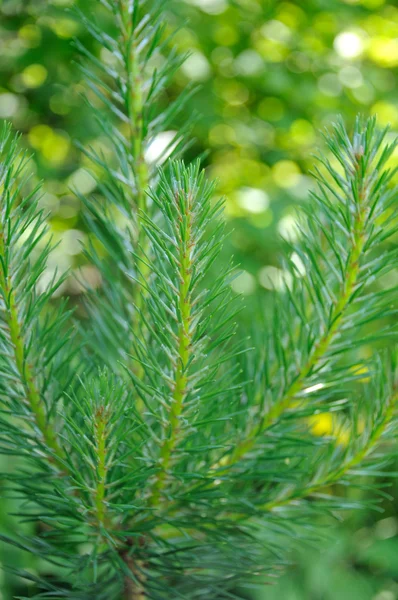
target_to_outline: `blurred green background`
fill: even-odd
[[[366,115],[377,113],[382,125],[389,123],[398,130],[398,95],[396,91],[398,59],[398,8],[394,0],[304,0],[295,3],[266,0],[188,0],[169,4],[171,27],[180,27],[175,40],[181,51],[191,52],[168,93],[172,96],[193,81],[201,86],[186,108],[186,114],[198,113],[190,156],[208,151],[205,161],[210,176],[219,178],[219,190],[227,196],[227,216],[231,233],[225,253],[233,254],[242,271],[233,286],[246,296],[246,303],[267,304],[267,289],[284,284],[278,257],[280,238],[296,239],[295,212],[298,205],[307,201],[311,180],[308,174],[322,141],[319,132],[341,113],[349,125],[359,111]],[[84,86],[75,63],[77,56],[71,42],[76,35],[97,52],[97,48],[67,11],[74,0],[0,0],[0,119],[8,119],[22,132],[25,145],[34,152],[35,178],[45,180],[42,206],[50,211],[53,235],[60,244],[48,270],[83,269],[85,277],[95,281],[96,273],[85,263],[80,249],[87,236],[81,216],[81,208],[70,187],[89,195],[96,187],[87,162],[73,143],[76,138],[83,143],[101,143],[82,99]],[[295,565],[273,586],[267,586],[254,597],[258,600],[398,600],[398,524],[396,499],[383,502],[384,514],[364,511],[350,517],[344,525],[329,525],[328,540],[297,555]],[[0,599],[7,600],[27,591],[26,582],[4,572],[0,576]],[[26,560],[17,551],[2,547],[0,558],[26,567]],[[10,501],[1,500],[1,528],[12,531],[13,524],[6,512],[14,507]],[[166,131],[147,151],[152,159],[173,134]],[[63,290],[78,300],[81,288],[72,276]],[[32,556],[28,568],[34,571],[38,565]],[[109,62],[112,58],[102,51],[101,59]]]

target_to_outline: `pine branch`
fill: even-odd
[[[379,241],[375,231],[377,217],[390,208],[391,194],[387,186],[392,176],[386,165],[396,145],[396,140],[381,150],[386,131],[377,132],[374,117],[364,127],[358,120],[352,143],[341,124],[335,127],[334,136],[327,136],[328,147],[338,159],[344,174],[339,174],[329,161],[323,161],[328,175],[336,187],[332,187],[328,178],[318,171],[319,193],[314,194],[321,214],[308,214],[302,249],[295,248],[305,265],[309,281],[298,287],[288,295],[289,312],[293,311],[295,319],[299,318],[299,334],[292,344],[302,344],[302,328],[313,316],[307,315],[305,321],[300,305],[313,305],[315,315],[321,313],[320,324],[312,329],[304,342],[309,350],[306,358],[284,383],[282,392],[277,395],[273,404],[250,430],[229,456],[225,464],[232,465],[239,461],[254,448],[259,437],[277,422],[300,398],[300,403],[306,403],[302,395],[309,380],[312,376],[331,368],[337,357],[333,352],[335,343],[347,329],[347,318],[356,326],[362,323],[352,310],[354,303],[359,303],[367,285],[365,278],[370,281],[369,264],[365,261]],[[332,275],[321,275],[317,263],[321,251],[325,257],[325,242],[331,251],[331,258],[326,262]],[[383,307],[373,297],[374,307],[367,297],[367,309],[372,308],[372,313],[368,315],[368,321],[384,318]],[[373,266],[371,281],[393,266],[388,260],[382,267],[377,261]],[[337,224],[343,232],[343,236],[331,237],[328,227],[334,229]],[[299,356],[305,356],[307,350],[299,346],[295,349]],[[334,204],[328,199],[328,192],[338,201]],[[283,316],[288,324],[292,317],[286,312]],[[278,332],[274,343],[280,344],[280,332]],[[395,228],[391,229],[384,237],[391,236]],[[303,295],[303,300],[293,298],[299,294]],[[297,280],[297,273],[294,269],[292,275]],[[349,342],[345,349],[351,348]]]
[[[121,35],[122,52],[126,77],[126,91],[125,95],[126,111],[130,127],[129,142],[131,146],[130,167],[135,176],[136,188],[136,206],[139,211],[145,211],[147,207],[146,191],[149,183],[149,169],[144,157],[144,122],[143,118],[145,95],[142,67],[139,46],[140,39],[137,32],[138,4],[129,0],[119,0],[120,12],[118,18]]]
[[[192,326],[193,299],[192,295],[193,257],[195,253],[197,241],[193,226],[194,215],[198,208],[193,204],[199,200],[193,196],[197,191],[189,187],[192,182],[186,181],[186,188],[174,191],[174,198],[173,205],[169,208],[175,211],[173,227],[179,246],[178,250],[179,256],[176,266],[178,271],[179,283],[177,294],[177,303],[178,307],[177,316],[178,329],[176,338],[177,354],[175,361],[175,371],[172,389],[172,397],[169,414],[169,424],[170,432],[160,448],[160,472],[155,483],[152,503],[156,505],[165,482],[166,475],[177,443],[181,417],[188,392],[189,379],[187,369],[192,356],[192,344],[194,332]],[[203,182],[196,182],[197,174],[188,173],[188,178],[200,187]],[[182,181],[181,172],[176,171],[176,181]]]
[[[63,402],[79,370],[74,358],[77,349],[72,343],[72,329],[68,323],[71,313],[65,309],[65,302],[61,302],[59,307],[51,307],[51,299],[65,278],[54,279],[46,288],[41,282],[52,249],[44,216],[38,209],[38,190],[34,189],[25,196],[21,192],[30,185],[26,169],[27,161],[18,148],[19,139],[12,136],[10,127],[6,126],[0,135],[0,346],[1,453],[8,455],[22,455],[31,468],[19,467],[6,476],[14,496],[23,500],[24,512],[20,517],[44,525],[47,547],[40,538],[9,540],[46,559],[50,558],[66,568],[79,562],[79,553],[69,556],[65,549],[76,543],[73,539],[89,535],[102,540],[104,530],[108,528],[106,474],[109,467],[108,448],[108,421],[101,410],[90,416],[89,427],[94,427],[95,471],[97,476],[94,490],[88,491],[81,483],[82,464],[76,465],[73,455],[81,456],[82,441],[77,442],[68,432],[67,421],[72,422],[80,434],[82,429],[78,422],[79,410],[71,411]],[[62,402],[63,416],[61,421],[58,404]]]
[[[398,392],[396,386],[389,393],[389,397],[383,398],[382,413],[377,415],[375,420],[371,422],[366,431],[359,435],[360,442],[358,447],[352,453],[350,447],[346,450],[344,459],[335,461],[337,465],[332,468],[328,467],[322,474],[317,476],[306,486],[280,494],[273,500],[266,503],[263,507],[264,511],[273,511],[294,504],[298,501],[315,495],[328,487],[339,484],[347,484],[346,477],[351,475],[351,479],[356,475],[355,468],[361,466],[363,475],[365,474],[366,462],[379,447],[391,426],[396,431],[397,421]],[[350,439],[355,441],[355,445],[358,445],[358,432],[353,429],[350,433]],[[378,473],[369,468],[367,475],[371,477]]]
[[[91,91],[105,108],[98,123],[114,151],[114,158],[109,161],[93,150],[82,149],[101,173],[98,180],[98,190],[102,197],[81,199],[87,209],[86,216],[89,228],[95,233],[112,259],[111,267],[92,245],[88,252],[89,260],[101,271],[105,294],[99,311],[97,297],[91,303],[97,339],[92,343],[93,349],[101,352],[104,360],[113,362],[113,368],[117,367],[117,362],[112,360],[111,347],[117,358],[126,361],[131,351],[131,339],[138,334],[138,314],[145,309],[145,297],[141,292],[150,272],[142,259],[149,249],[143,228],[142,215],[151,212],[147,194],[150,186],[155,188],[157,179],[157,165],[147,161],[146,152],[184,106],[190,90],[162,110],[162,97],[173,75],[183,60],[167,49],[168,39],[165,35],[165,5],[149,0],[118,0],[111,5],[103,4],[111,14],[116,29],[114,37],[103,33],[94,20],[78,12],[78,17],[95,39],[113,56],[114,66],[110,68],[103,64],[78,42],[77,46],[89,66],[82,69]],[[158,162],[164,161],[167,155],[178,156],[186,145],[183,130],[177,134],[163,153],[158,158]],[[132,248],[136,254],[135,285],[125,275],[132,272],[131,257]],[[112,327],[116,311],[118,315],[119,328]],[[97,114],[98,108],[88,98],[93,114]],[[159,57],[164,62],[163,66],[153,66]],[[121,213],[115,217],[114,207]],[[116,278],[115,264],[120,272]]]
[[[13,292],[11,279],[9,275],[5,276],[4,271],[0,276],[0,286],[3,297],[7,302],[5,313],[5,321],[8,326],[10,334],[10,340],[14,348],[14,358],[21,382],[24,388],[26,397],[35,420],[37,427],[43,436],[44,442],[53,452],[57,459],[64,459],[64,453],[62,449],[58,444],[56,435],[51,426],[49,425],[45,407],[35,380],[33,364],[27,362],[25,347],[25,342],[23,337],[21,324],[19,322],[17,304],[14,292]],[[0,231],[0,256],[4,258],[6,254],[2,231]]]
[[[167,479],[173,469],[189,430],[195,427],[195,414],[200,415],[202,398],[209,387],[222,398],[224,394],[222,378],[215,380],[224,359],[218,354],[223,346],[234,334],[233,312],[224,312],[230,302],[230,295],[226,282],[228,270],[207,291],[203,286],[207,272],[218,254],[222,238],[222,223],[216,221],[222,207],[222,202],[210,203],[214,187],[206,183],[198,164],[188,167],[176,162],[170,166],[170,173],[162,172],[158,189],[151,196],[163,219],[154,221],[145,216],[145,231],[152,244],[153,260],[146,258],[146,264],[154,275],[143,291],[147,296],[149,318],[144,320],[147,334],[136,337],[135,353],[145,377],[141,380],[130,371],[130,376],[143,403],[153,414],[156,424],[157,475],[149,496],[151,505],[157,506],[167,484]],[[155,401],[164,409],[157,418]],[[210,222],[215,229],[207,240]],[[210,352],[215,354],[211,364],[208,356]],[[147,340],[144,346],[141,339]]]
[[[65,455],[64,451],[57,438],[57,434],[49,420],[49,413],[37,380],[41,367],[36,361],[32,351],[29,330],[34,326],[35,306],[40,308],[41,298],[35,295],[34,286],[43,269],[49,250],[48,244],[40,257],[33,263],[28,259],[46,233],[42,215],[35,212],[37,204],[37,189],[27,196],[22,203],[18,204],[19,178],[23,177],[27,161],[20,154],[18,148],[18,139],[11,139],[11,131],[9,126],[5,126],[0,137],[0,154],[1,158],[0,183],[1,194],[0,203],[0,290],[2,301],[1,310],[4,327],[2,331],[2,343],[10,348],[11,355],[3,354],[3,376],[9,367],[7,363],[10,358],[15,367],[18,379],[23,389],[26,402],[32,415],[35,425],[42,438],[42,446],[46,448],[55,464],[63,471]],[[24,235],[28,238],[21,250],[15,247],[16,240]]]
[[[147,245],[140,221],[140,214],[147,212],[147,191],[150,180],[150,169],[146,162],[144,148],[145,141],[144,122],[145,83],[142,61],[139,48],[140,39],[137,33],[138,9],[138,4],[129,0],[119,0],[120,12],[117,16],[119,24],[121,36],[120,44],[123,58],[126,79],[125,102],[125,109],[129,124],[129,131],[128,142],[131,149],[128,155],[131,171],[134,175],[135,185],[135,203],[137,214],[137,225],[138,229],[137,242],[137,247],[145,249]],[[139,292],[139,286],[135,286],[132,298],[133,305],[137,307],[138,311],[142,309],[142,296]],[[144,268],[141,276],[145,279],[148,274]],[[133,324],[133,329],[138,320],[134,319]]]

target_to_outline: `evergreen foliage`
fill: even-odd
[[[395,453],[398,396],[396,354],[392,342],[395,332],[385,319],[396,314],[396,289],[382,286],[383,279],[396,265],[396,252],[391,241],[397,230],[396,190],[390,188],[389,160],[396,145],[377,129],[375,119],[357,121],[351,138],[339,122],[326,137],[327,149],[315,174],[318,185],[301,220],[301,240],[286,251],[286,275],[282,292],[275,292],[274,309],[265,317],[264,329],[248,342],[235,325],[241,303],[231,292],[232,267],[217,263],[223,240],[222,202],[197,163],[186,166],[177,156],[187,145],[182,131],[171,144],[172,156],[160,170],[146,161],[146,149],[183,105],[183,97],[159,113],[157,101],[181,61],[165,42],[163,3],[123,0],[103,6],[114,15],[115,32],[112,38],[89,18],[79,15],[96,40],[115,57],[112,66],[101,63],[80,45],[88,87],[103,104],[97,120],[114,152],[110,158],[90,148],[84,150],[100,172],[97,197],[84,198],[88,226],[99,242],[88,247],[86,254],[102,275],[102,290],[88,290],[88,323],[72,336],[74,320],[63,301],[57,306],[51,301],[63,278],[44,284],[43,275],[51,249],[42,212],[38,208],[39,190],[29,191],[29,167],[7,125],[0,139],[0,342],[1,452],[20,456],[17,470],[7,476],[9,491],[21,500],[19,519],[35,523],[36,535],[4,538],[40,558],[42,577],[22,574],[36,583],[37,598],[105,599],[244,598],[254,585],[264,585],[288,560],[290,547],[317,534],[314,518],[319,512],[336,516],[360,503],[341,492],[341,487],[368,486],[376,497],[386,493],[376,478],[384,475]],[[333,436],[315,436],[311,423],[320,413],[333,419]],[[365,344],[375,350],[370,358],[360,354]]]

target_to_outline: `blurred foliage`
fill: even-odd
[[[381,124],[391,123],[393,129],[398,129],[398,98],[396,94],[398,58],[398,8],[393,0],[308,0],[304,2],[261,0],[190,0],[170,2],[171,27],[180,26],[173,42],[190,56],[176,78],[170,97],[192,82],[201,86],[188,103],[185,115],[197,113],[191,156],[203,153],[210,173],[219,179],[219,191],[228,197],[227,211],[231,232],[228,250],[243,268],[233,287],[247,296],[247,303],[263,300],[269,287],[283,285],[284,278],[278,263],[278,237],[295,239],[295,208],[307,199],[311,181],[308,174],[321,139],[317,133],[341,113],[349,124],[357,112],[377,113]],[[96,187],[85,159],[74,144],[75,140],[101,148],[101,141],[80,95],[85,86],[75,65],[76,53],[71,42],[76,35],[93,46],[69,11],[74,0],[0,0],[0,118],[10,119],[23,134],[26,146],[34,152],[37,178],[46,180],[41,205],[50,211],[53,234],[60,245],[52,268],[84,268],[87,279],[96,275],[85,265],[80,246],[87,236],[80,214],[80,206],[71,189],[87,194]],[[336,527],[323,555],[309,552],[298,558],[299,566],[256,598],[289,600],[354,599],[393,600],[398,598],[398,550],[397,525],[391,501],[378,523],[373,514],[363,516],[364,523],[351,522],[355,535]],[[172,135],[166,132],[147,149],[149,159],[155,159]],[[9,577],[3,576],[3,599],[7,599],[18,593]],[[66,292],[77,296],[82,290],[76,280],[70,277]],[[102,53],[101,60],[112,62],[112,56]],[[82,0],[81,5],[88,11],[91,2]],[[9,521],[2,517],[1,527],[10,527]]]
[[[295,566],[273,586],[269,586],[269,589],[254,596],[255,600],[396,600],[398,592],[398,553],[397,520],[393,517],[384,517],[375,524],[352,522],[349,529],[335,528],[330,532],[328,542],[320,554],[319,548],[299,553],[296,558]]]

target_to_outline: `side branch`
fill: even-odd
[[[58,442],[55,432],[48,422],[45,405],[40,393],[35,377],[34,369],[34,365],[27,360],[26,351],[26,347],[18,312],[17,301],[10,274],[8,272],[6,258],[7,254],[5,244],[4,231],[0,231],[0,290],[3,297],[5,320],[9,330],[10,339],[13,350],[15,363],[21,383],[23,387],[26,399],[34,417],[35,424],[41,433],[46,446],[51,450],[58,467],[63,471],[65,454]]]
[[[178,348],[175,369],[174,383],[169,414],[169,431],[168,436],[163,443],[160,452],[160,471],[156,479],[150,504],[157,504],[167,476],[167,472],[171,464],[172,456],[178,442],[178,436],[180,428],[180,421],[187,395],[188,377],[187,370],[191,356],[190,350],[192,341],[191,320],[192,304],[191,293],[192,271],[192,250],[194,245],[192,228],[193,224],[192,207],[192,199],[188,193],[186,201],[185,211],[181,218],[181,222],[185,224],[180,228],[179,276],[180,280],[178,300],[179,318],[177,341]]]
[[[360,273],[360,262],[367,239],[368,197],[365,176],[358,173],[361,167],[361,154],[355,156],[356,176],[360,177],[360,184],[358,192],[358,200],[355,210],[355,218],[352,236],[352,245],[345,269],[345,276],[336,302],[332,308],[327,327],[320,339],[314,346],[306,362],[300,371],[271,409],[249,432],[243,441],[239,443],[224,464],[229,466],[239,461],[246,453],[251,451],[255,445],[257,437],[278,421],[285,411],[289,409],[305,386],[306,380],[322,362],[337,334],[350,304],[357,285]]]
[[[238,443],[230,455],[213,465],[213,469],[217,469],[218,473],[223,472],[238,462],[255,447],[258,437],[277,421],[292,404],[297,396],[304,389],[306,379],[320,363],[324,357],[338,331],[357,283],[360,270],[360,259],[366,239],[365,232],[367,213],[367,207],[363,204],[358,208],[353,239],[353,244],[346,268],[346,277],[340,293],[340,298],[334,307],[328,327],[319,341],[314,347],[307,361],[296,378],[288,387],[284,394],[258,424],[251,428],[243,440]]]
[[[359,465],[375,450],[389,425],[393,419],[396,412],[398,400],[398,391],[396,387],[393,391],[386,411],[380,422],[372,431],[366,444],[355,453],[340,466],[333,470],[323,477],[314,481],[308,486],[266,503],[262,508],[266,511],[270,511],[287,506],[297,501],[310,496],[328,486],[337,484],[353,469]]]
[[[145,283],[150,271],[144,259],[148,245],[141,221],[142,214],[146,214],[147,204],[147,192],[150,180],[150,172],[145,158],[144,145],[145,138],[143,113],[145,100],[144,93],[144,77],[141,71],[139,48],[129,0],[119,0],[121,13],[120,17],[121,39],[122,51],[126,76],[125,108],[129,123],[128,141],[129,145],[128,157],[131,171],[134,175],[135,193],[134,204],[135,202],[137,232],[136,237],[136,244],[137,260],[140,265],[138,276],[138,283],[135,288],[132,298],[133,303],[136,308],[135,319],[132,325],[133,332],[137,335],[139,326],[137,316],[143,308],[144,298],[142,291],[145,287],[138,284]]]

